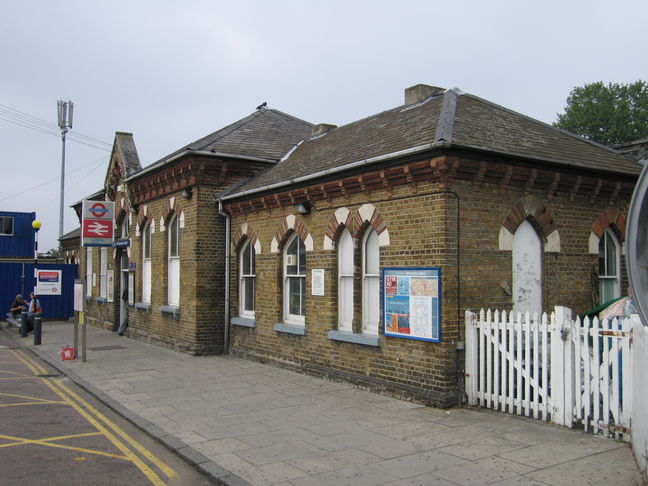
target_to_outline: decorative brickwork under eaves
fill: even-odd
[[[229,186],[244,177],[249,177],[259,170],[265,167],[265,164],[251,161],[231,160],[190,155],[162,167],[157,171],[139,176],[132,179],[128,182],[128,188],[132,204],[140,204],[164,196],[172,194],[195,185]]]
[[[408,185],[413,195],[419,191],[419,183],[426,181],[439,184],[439,190],[451,190],[453,182],[460,179],[471,183],[473,191],[480,191],[484,184],[496,184],[501,195],[505,194],[510,186],[524,187],[525,194],[543,194],[550,200],[559,196],[573,200],[577,194],[589,196],[591,203],[603,201],[610,206],[614,206],[618,198],[631,196],[636,178],[620,174],[603,177],[582,171],[580,175],[519,165],[511,165],[498,162],[446,156],[433,158],[375,170],[331,180],[321,181],[314,180],[306,186],[288,188],[275,192],[232,199],[224,201],[226,208],[233,215],[284,207],[306,202],[330,204],[331,199],[363,192],[370,201],[372,191],[385,190],[390,198],[393,193],[393,186]]]

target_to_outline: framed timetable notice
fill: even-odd
[[[383,327],[384,335],[388,336],[437,342],[441,342],[441,268],[437,267],[427,268],[383,268]]]

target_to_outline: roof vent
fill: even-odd
[[[312,136],[320,135],[325,133],[335,128],[337,128],[337,125],[320,123],[321,124],[314,125],[312,129]]]
[[[432,96],[441,94],[446,90],[443,88],[437,87],[423,84],[419,84],[405,89],[404,93],[405,95],[405,105],[408,105],[420,102]]]

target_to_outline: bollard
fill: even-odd
[[[24,311],[21,313],[20,332],[20,336],[23,337],[27,337],[28,333],[28,324],[27,313],[28,312]]]
[[[34,318],[34,333],[33,338],[34,336],[34,340],[33,344],[36,345],[41,345],[42,320],[42,316],[41,313],[35,313]]]

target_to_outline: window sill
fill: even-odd
[[[136,302],[134,305],[135,308],[145,310],[147,313],[151,313],[151,305],[150,303],[140,302]]]
[[[347,331],[341,331],[333,330],[328,332],[328,338],[332,340],[339,341],[349,342],[351,343],[377,347],[380,346],[380,336],[378,335],[355,333]]]
[[[255,328],[256,327],[256,323],[254,319],[243,317],[237,316],[239,317],[232,317],[230,321],[231,324],[233,325],[251,328]]]
[[[162,315],[168,315],[173,317],[177,320],[180,316],[180,308],[177,306],[164,305],[166,306],[160,306],[159,308],[161,316]]]
[[[97,297],[95,301],[100,304],[106,304],[107,302],[107,298],[103,297]]]
[[[273,329],[278,332],[297,335],[306,335],[306,330],[305,326],[301,325],[290,324],[282,323],[276,323]]]

